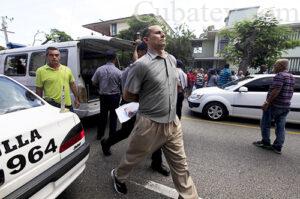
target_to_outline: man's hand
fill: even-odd
[[[74,103],[75,108],[79,108],[80,104],[80,102],[78,98],[75,98]]]
[[[268,109],[269,105],[269,104],[266,100],[262,106],[262,110],[265,111]]]
[[[132,102],[138,102],[139,98],[140,97],[136,94],[131,93],[125,89],[123,96],[123,98],[125,101]]]

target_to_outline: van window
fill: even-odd
[[[40,51],[36,52],[33,52],[31,55],[29,65],[29,75],[31,76],[35,76],[37,68],[38,68],[46,64],[46,52],[44,51]],[[68,54],[68,50],[66,49],[60,49],[61,59],[60,58],[60,63],[67,66]]]
[[[10,55],[6,57],[4,67],[4,74],[8,76],[24,76],[26,75],[26,71],[27,65],[28,55],[26,54],[21,54],[17,55]]]

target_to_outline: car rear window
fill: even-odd
[[[12,112],[14,112],[39,106],[43,105],[43,102],[37,97],[28,90],[11,80],[3,76],[0,76],[0,115]]]

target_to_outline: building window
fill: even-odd
[[[111,36],[116,36],[117,34],[117,24],[115,23],[113,24],[111,24]]]
[[[295,72],[299,73],[300,71],[300,58],[289,58],[289,71],[291,72]]]
[[[218,52],[219,52],[223,51],[226,46],[228,45],[229,41],[229,39],[227,38],[223,38],[219,41],[218,46]]]
[[[201,54],[202,52],[202,46],[197,46],[199,47],[194,47],[193,52],[195,54]]]

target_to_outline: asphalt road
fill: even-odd
[[[280,199],[285,198],[300,199],[300,125],[288,125],[287,128],[286,140],[282,155],[275,154],[271,151],[263,150],[252,145],[252,142],[260,139],[259,121],[239,118],[231,118],[228,120],[220,122],[214,122],[203,119],[199,115],[190,113],[187,109],[185,104],[182,122],[184,134],[185,149],[187,154],[190,171],[201,198],[265,198]],[[94,116],[83,121],[86,132],[86,139],[91,143],[91,150],[89,159],[85,170],[82,175],[65,190],[59,197],[60,199],[69,198],[77,199],[82,198],[98,198],[104,199],[119,198],[142,199],[152,199],[176,198],[176,194],[171,177],[164,177],[150,169],[150,156],[135,169],[132,173],[127,184],[129,191],[127,195],[120,195],[115,193],[112,187],[112,182],[110,176],[111,169],[117,166],[125,151],[127,144],[127,139],[112,147],[113,156],[105,157],[102,154],[100,142],[95,139],[96,133],[96,124],[97,120]],[[271,137],[274,138],[274,132]]]

